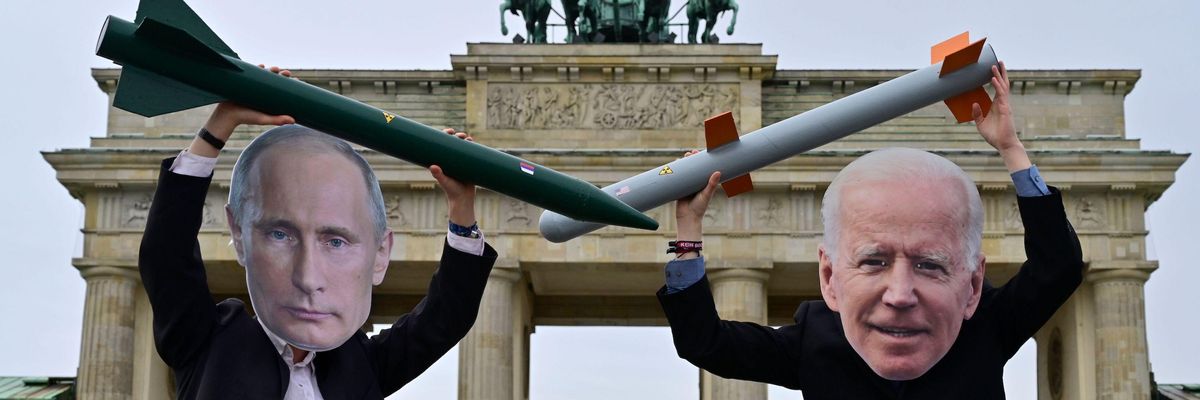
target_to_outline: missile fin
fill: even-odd
[[[720,184],[721,185],[727,197],[733,197],[739,194],[745,193],[753,190],[753,183],[750,174],[746,174]]]
[[[943,61],[948,55],[969,46],[969,32],[964,32],[931,47],[931,58],[930,65],[936,64]]]
[[[219,96],[200,90],[146,70],[128,66],[123,66],[113,105],[118,108],[147,117],[151,117],[211,104],[225,100]]]
[[[975,42],[963,48],[946,55],[942,63],[942,67],[940,70],[939,77],[945,76],[962,68],[978,62],[984,45],[986,38]]]
[[[150,18],[188,33],[206,46],[219,53],[230,57],[239,58],[237,54],[215,34],[191,8],[182,0],[141,0],[136,15],[135,23],[141,24],[145,19]]]
[[[731,112],[726,112],[709,118],[704,121],[706,145],[708,150],[712,150],[731,142],[739,140],[737,128]]]
[[[980,87],[947,99],[944,102],[955,117],[958,123],[968,122],[973,120],[972,113],[972,103],[979,103],[985,118],[990,110],[992,102],[987,92],[984,88]]]
[[[198,61],[219,67],[239,71],[243,70],[227,59],[216,49],[211,47],[187,31],[175,27],[152,18],[144,18],[136,30],[135,35],[154,41],[166,48],[174,49]]]

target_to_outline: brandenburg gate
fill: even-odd
[[[292,70],[302,80],[436,127],[451,127],[472,133],[477,140],[602,186],[662,164],[703,143],[702,120],[731,110],[742,133],[749,132],[904,74],[899,70],[785,70],[757,44],[581,44],[527,45],[468,43],[466,54],[454,55],[447,70]],[[1124,100],[1140,78],[1139,70],[1015,70],[1011,72],[1017,130],[1047,181],[1063,189],[1067,212],[1081,239],[1088,268],[1084,285],[1036,336],[1039,399],[1146,399],[1150,391],[1143,288],[1158,264],[1147,260],[1145,210],[1167,189],[1187,155],[1142,149],[1138,140],[1125,137]],[[969,124],[958,125],[940,103],[753,173],[756,191],[730,199],[718,196],[705,217],[708,269],[719,311],[723,318],[786,325],[799,302],[818,298],[817,246],[821,239],[820,200],[833,175],[854,158],[878,147],[903,146],[935,151],[960,165],[978,182],[986,212],[984,243],[990,282],[1002,285],[1024,261],[1023,233],[1012,184],[1001,161]],[[650,212],[663,226],[655,232],[610,227],[560,245],[541,239],[536,228],[540,209],[484,190],[477,203],[480,224],[501,256],[487,286],[478,320],[459,348],[459,400],[528,399],[530,339],[538,326],[664,326],[666,321],[653,294],[662,283],[663,247],[675,234],[669,205]],[[81,399],[160,399],[172,396],[174,379],[153,348],[150,309],[136,270],[138,249],[161,159],[174,155],[188,143],[212,109],[208,107],[146,119],[109,106],[107,131],[95,133],[89,147],[45,152],[62,185],[85,206],[83,255],[72,262],[87,284],[78,386]],[[390,323],[418,302],[438,260],[445,229],[445,203],[425,169],[364,149],[383,186],[389,223],[396,234],[389,275],[375,293],[371,323]],[[231,140],[216,169],[199,238],[214,299],[247,297],[243,269],[237,264],[223,216],[231,170],[238,153],[264,127],[243,127]],[[766,399],[766,385],[702,375],[702,399]],[[118,69],[93,69],[92,76],[111,101],[119,76]]]

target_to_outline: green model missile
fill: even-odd
[[[447,175],[579,220],[653,230],[658,228],[657,222],[589,183],[540,165],[476,143],[460,140],[439,130],[306,83],[274,74],[241,60],[182,0],[142,0],[134,23],[109,15],[99,37],[96,54],[123,66],[114,101],[114,107],[149,117],[225,101],[232,101],[269,114],[290,115],[301,124],[421,166],[439,165]]]

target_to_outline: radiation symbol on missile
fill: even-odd
[[[666,175],[673,174],[673,170],[668,166],[664,166],[659,172],[658,175]]]
[[[383,112],[383,116],[385,117],[386,122],[390,124],[394,119],[395,117],[396,116],[387,112]]]

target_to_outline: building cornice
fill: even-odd
[[[338,82],[345,81],[363,84],[369,83],[368,88],[377,82],[385,88],[388,82],[417,84],[431,82],[437,82],[441,83],[461,81],[452,70],[419,70],[365,69],[290,69],[294,77],[301,80],[317,86],[324,87],[331,82]],[[114,92],[121,73],[121,68],[92,68],[92,76],[102,90],[108,93]]]
[[[1071,80],[1094,81],[1116,80],[1137,81],[1141,76],[1141,69],[1039,69],[1037,70],[1009,70],[1010,80]],[[775,80],[784,81],[792,79],[807,78],[836,79],[843,78],[861,78],[865,80],[889,80],[911,72],[911,69],[777,69]]]
[[[1126,150],[1054,150],[1029,152],[1048,182],[1061,186],[1077,188],[1115,188],[1143,190],[1151,194],[1160,194],[1174,182],[1174,174],[1190,155],[1164,151]],[[57,172],[57,179],[76,197],[87,191],[154,185],[162,159],[176,155],[179,148],[150,148],[134,149],[88,148],[44,152],[43,156]],[[597,184],[611,183],[677,158],[686,149],[530,149],[516,148],[505,151]],[[815,150],[796,156],[755,172],[756,183],[765,188],[802,186],[823,187],[847,164],[869,150]],[[1011,181],[999,157],[991,150],[932,150],[961,166],[982,186],[1010,185]],[[385,187],[408,186],[432,182],[428,172],[417,166],[372,150],[360,150],[372,165]],[[222,185],[227,182],[240,149],[230,149],[221,157],[214,175],[214,184]]]

